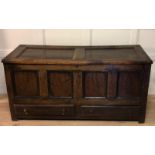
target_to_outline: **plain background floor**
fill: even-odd
[[[0,125],[3,126],[155,126],[155,95],[152,95],[148,96],[148,102],[147,107],[146,118],[145,123],[132,122],[126,121],[82,121],[74,120],[76,121],[52,120],[24,120],[12,121],[11,118],[10,113],[8,100],[7,96],[3,95],[5,96],[0,96]]]

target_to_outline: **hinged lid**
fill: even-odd
[[[144,51],[140,45],[132,45],[110,46],[54,46],[32,45],[19,45],[15,50],[5,57],[2,61],[3,63],[24,64],[139,64],[152,63],[152,61],[149,57]]]

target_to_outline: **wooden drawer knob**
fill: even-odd
[[[27,115],[28,115],[27,109],[24,108],[24,114]]]

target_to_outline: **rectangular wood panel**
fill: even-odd
[[[45,49],[43,48],[37,48],[39,49],[31,48],[26,48],[22,53],[18,55],[18,58],[27,58],[32,59],[36,58],[49,59],[72,59],[74,52],[74,48],[55,48],[51,50],[50,48]]]
[[[72,98],[73,94],[73,73],[71,72],[54,72],[50,71],[49,73],[48,71],[48,80],[49,92],[49,96],[56,98]]]
[[[118,96],[123,97],[140,97],[142,89],[141,90],[142,86],[142,77],[143,79],[141,72],[120,72],[119,75],[118,90]]]
[[[106,59],[110,60],[114,59],[119,60],[121,56],[121,59],[128,60],[133,60],[138,58],[138,55],[136,53],[133,49],[134,48],[129,48],[117,49],[113,50],[115,49],[108,49],[108,53],[107,50],[107,49],[100,48],[102,49],[96,48],[86,48],[86,58],[89,59],[95,60],[96,59],[103,59],[108,60]]]
[[[84,78],[83,81],[84,93],[84,97],[105,97],[106,95],[107,79],[107,73],[103,72],[86,72],[84,73],[83,74]]]
[[[13,81],[15,93],[16,96],[39,96],[39,88],[38,75],[37,71],[24,71],[20,70],[22,71],[15,71],[13,74]]]

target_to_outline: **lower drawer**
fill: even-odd
[[[81,119],[89,119],[112,120],[138,120],[140,115],[140,107],[138,106],[81,106],[78,110],[78,117]]]
[[[93,106],[85,105],[81,106],[77,109],[72,105],[54,105],[15,105],[14,107],[16,120],[17,119],[68,119],[95,120],[117,120],[117,121],[121,120],[125,121],[126,120],[131,121],[135,121],[140,119],[141,107],[139,106]]]
[[[14,106],[15,110],[15,114],[17,119],[64,119],[68,118],[68,119],[72,118],[72,117],[74,114],[74,106],[70,106],[70,105],[65,106],[43,105],[16,105]]]

